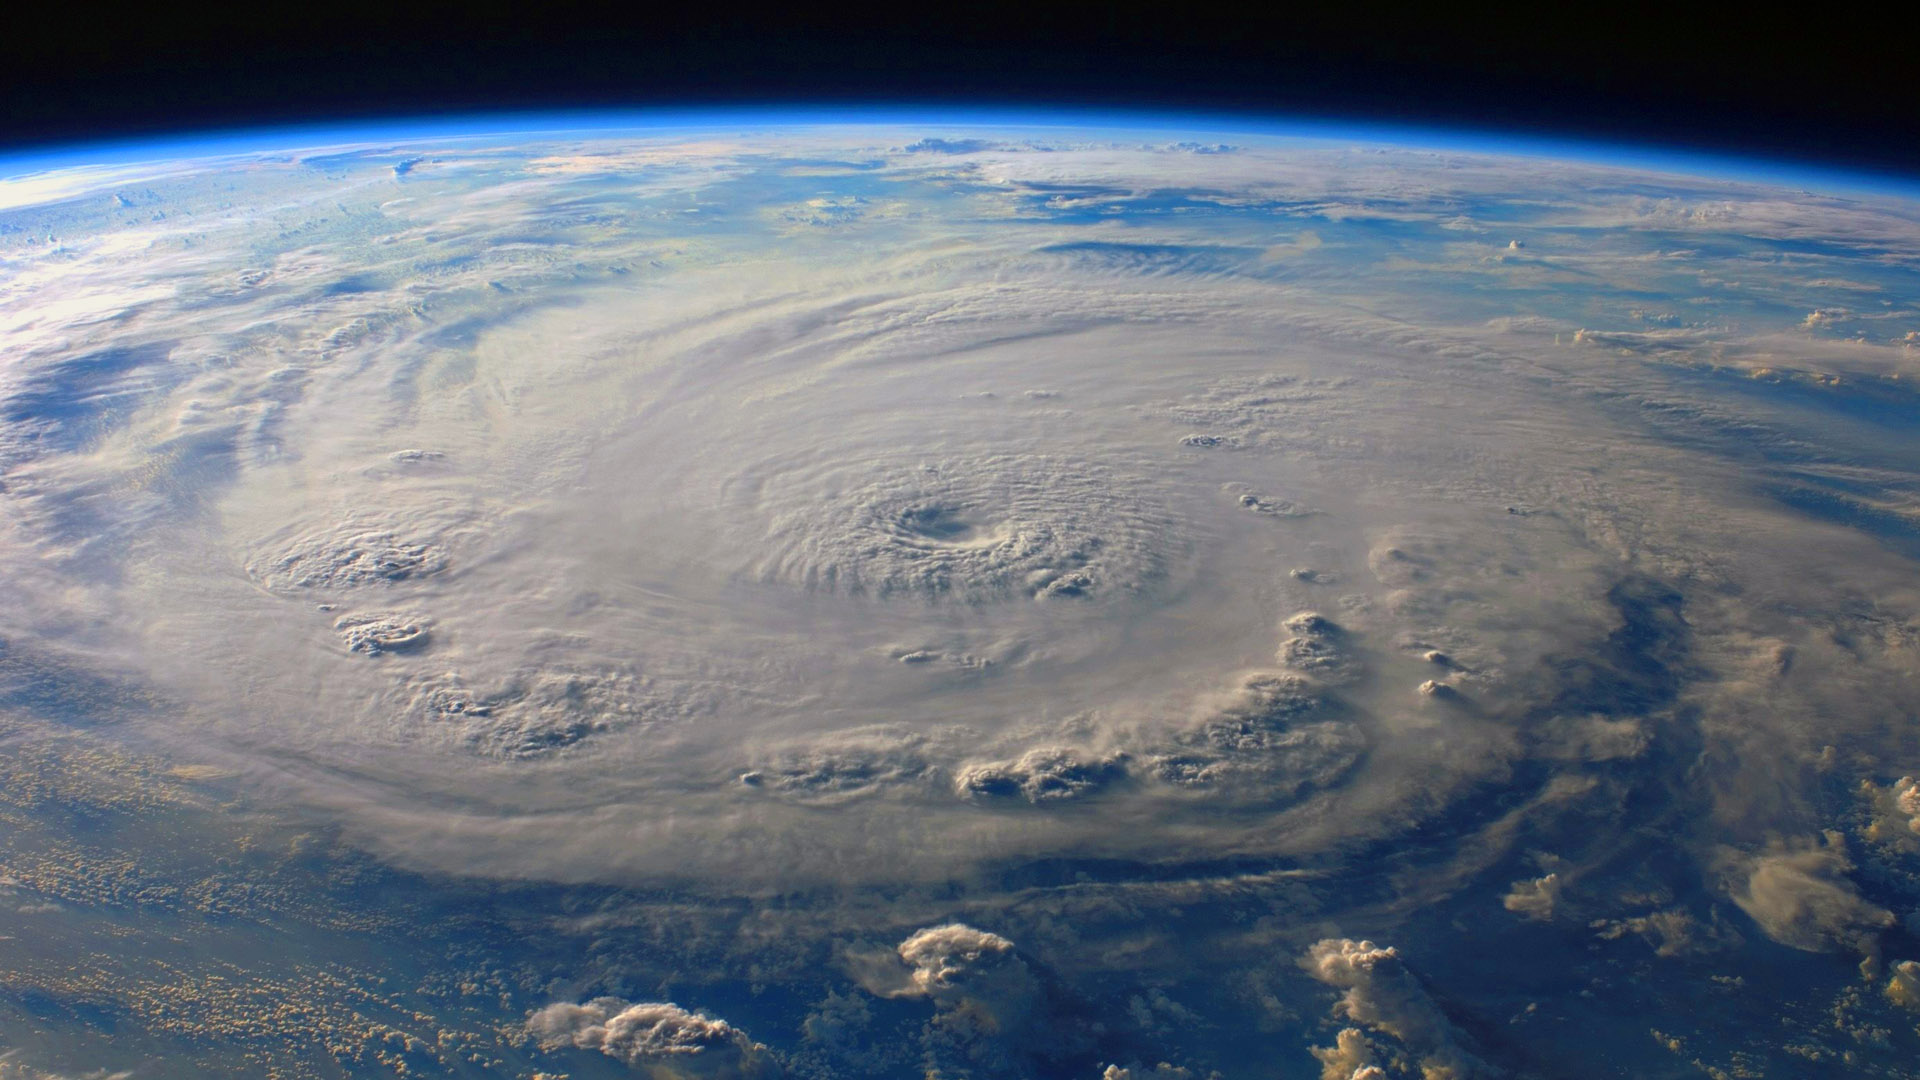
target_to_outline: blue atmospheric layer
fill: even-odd
[[[767,134],[783,130],[863,126],[908,127],[942,134],[1041,135],[1092,131],[1269,140],[1307,145],[1364,145],[1403,150],[1499,155],[1620,167],[1728,181],[1745,181],[1812,190],[1920,198],[1920,177],[1645,145],[1555,138],[1467,128],[1409,127],[1321,118],[1044,107],[1013,109],[961,109],[925,107],[777,107],[611,109],[495,113],[269,127],[86,142],[0,152],[0,183],[63,170],[351,149],[404,149],[461,143],[560,137]]]

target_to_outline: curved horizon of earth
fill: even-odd
[[[1779,167],[1437,135],[1067,113],[971,118],[931,111],[867,116],[709,112],[640,126],[534,118],[215,137],[0,159],[0,281],[0,1080],[193,1076],[1383,1078],[1920,1075],[1920,578],[1920,198],[1908,187]]]

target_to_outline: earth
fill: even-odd
[[[1599,147],[1138,117],[739,114],[211,135],[0,161],[0,996],[0,1077],[844,1077],[1313,1078],[1920,1076],[1920,188],[1878,178]]]

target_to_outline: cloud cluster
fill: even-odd
[[[1465,1046],[1465,1039],[1401,959],[1395,948],[1378,946],[1371,942],[1328,938],[1313,945],[1299,962],[1314,979],[1343,991],[1334,1014],[1398,1040],[1416,1057],[1425,1080],[1464,1080],[1497,1074]],[[1367,1057],[1360,1035],[1344,1036],[1331,1055],[1320,1057],[1332,1076],[1351,1065],[1349,1076],[1360,1075],[1374,1063]]]
[[[1289,635],[1282,643],[1276,657],[1282,665],[1323,682],[1335,685],[1353,680],[1360,673],[1346,640],[1346,631],[1330,619],[1316,612],[1301,612],[1284,621],[1283,628]]]
[[[1014,761],[968,766],[957,776],[957,788],[964,797],[982,800],[1017,798],[1037,804],[1089,796],[1125,778],[1125,755],[1091,756],[1066,747],[1033,749]]]
[[[1871,807],[1873,819],[1863,832],[1869,840],[1903,851],[1920,851],[1920,781],[1910,776],[1904,776],[1883,788],[1869,780],[1861,781],[1861,793]]]
[[[545,1048],[571,1047],[598,1051],[623,1062],[655,1080],[769,1080],[781,1074],[767,1048],[728,1023],[663,1002],[631,1002],[615,997],[599,997],[580,1004],[559,1002],[530,1014],[526,1027]]]
[[[1322,1065],[1322,1080],[1386,1080],[1387,1075],[1380,1063],[1384,1058],[1360,1029],[1348,1027],[1338,1031],[1334,1046],[1310,1048],[1310,1052]]]

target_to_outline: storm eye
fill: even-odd
[[[1150,497],[1162,487],[1128,466],[1139,464],[1121,453],[1104,462],[1034,453],[955,454],[934,465],[902,468],[890,443],[882,453],[845,452],[816,460],[774,456],[717,483],[722,490],[752,497],[733,510],[736,517],[765,520],[770,528],[745,551],[762,580],[791,582],[806,588],[857,595],[939,599],[970,603],[1040,596],[1129,596],[1161,578],[1169,558],[1182,559],[1188,551],[1184,524]]]
[[[980,534],[981,530],[965,513],[963,509],[955,505],[935,504],[907,509],[900,515],[899,524],[902,530],[911,536],[940,543],[956,544],[968,542]]]

